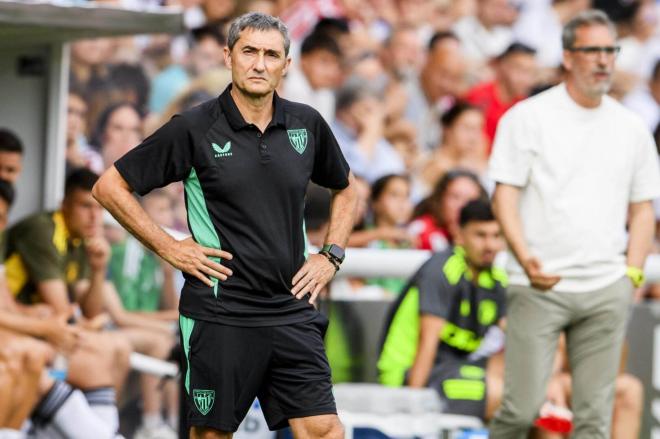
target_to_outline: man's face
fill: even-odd
[[[128,106],[123,106],[112,113],[109,119],[103,135],[102,155],[105,166],[110,167],[114,162],[140,143],[142,136],[142,129],[140,117],[134,109]]]
[[[528,96],[532,89],[536,79],[537,67],[534,55],[523,53],[514,53],[499,61],[495,67],[497,78],[512,95],[516,97]]]
[[[564,50],[564,65],[568,73],[567,78],[575,87],[577,91],[590,98],[597,98],[607,93],[611,87],[616,55],[615,53],[606,53],[602,51],[588,52],[580,51],[586,48],[613,48],[616,44],[614,36],[606,25],[589,25],[576,28],[576,39],[573,45],[573,50]]]
[[[301,57],[300,66],[312,88],[315,90],[326,88],[335,88],[340,85],[342,77],[342,72],[339,58],[334,54],[327,50],[319,49],[306,54]]]
[[[415,31],[411,29],[398,30],[392,37],[387,53],[387,58],[386,60],[389,64],[397,73],[401,74],[407,71],[418,71],[423,61],[424,56],[421,44]]]
[[[239,38],[230,52],[227,46],[224,50],[225,65],[232,70],[232,81],[234,86],[245,95],[257,98],[269,95],[277,88],[291,61],[285,54],[283,37],[280,32],[274,29],[263,31],[247,28],[240,32]]]
[[[85,131],[85,118],[87,111],[87,105],[81,97],[75,94],[70,94],[68,98],[67,109],[67,143],[71,144],[76,141],[78,137]]]
[[[498,252],[503,249],[503,242],[500,231],[500,227],[496,221],[471,221],[461,227],[457,237],[456,242],[464,247],[467,259],[469,263],[480,270],[490,268],[492,265]]]
[[[4,231],[6,228],[8,222],[9,210],[9,206],[7,202],[2,198],[0,198],[0,232]]]
[[[4,151],[0,151],[0,179],[3,179],[13,184],[15,184],[19,177],[22,170],[22,154],[16,152]]]
[[[103,208],[94,198],[91,191],[80,189],[75,189],[65,197],[62,203],[62,211],[66,225],[72,238],[89,238],[98,235],[102,229]]]
[[[460,46],[452,40],[437,47],[430,53],[421,74],[422,85],[427,96],[432,103],[443,97],[448,96],[458,97],[464,93],[466,88],[466,64],[460,50]]]
[[[206,37],[201,39],[195,46],[192,51],[192,63],[194,72],[198,75],[203,74],[215,68],[222,66],[223,60],[223,48],[213,37]]]

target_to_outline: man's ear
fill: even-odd
[[[567,50],[563,50],[562,59],[562,65],[566,71],[568,71],[572,70],[572,54],[571,52]]]
[[[285,61],[285,65],[283,71],[283,75],[284,77],[287,73],[292,61],[292,58],[289,56],[288,55]]]
[[[225,65],[227,69],[231,70],[231,52],[227,45],[225,46],[223,50],[223,56]]]

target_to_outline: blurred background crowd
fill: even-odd
[[[67,109],[66,166],[68,177],[83,167],[99,174],[177,113],[218,96],[231,81],[231,72],[224,66],[223,53],[229,21],[244,12],[257,11],[279,16],[288,26],[292,40],[292,67],[280,88],[279,96],[313,106],[327,120],[360,186],[359,214],[348,247],[442,250],[451,245],[458,228],[459,211],[468,201],[489,196],[494,186],[485,171],[499,118],[519,101],[562,81],[560,29],[575,15],[591,7],[603,9],[617,24],[621,49],[611,95],[641,116],[660,145],[660,0],[114,0],[96,2],[146,10],[156,5],[182,7],[188,32],[182,36],[155,35],[73,41],[70,46],[71,64]],[[141,334],[132,338],[133,349],[165,359],[174,341],[171,328],[176,318],[177,297],[182,280],[106,216],[105,234],[112,247],[108,273],[119,298],[109,317],[118,327],[140,327],[163,336],[145,339]],[[182,184],[173,184],[142,199],[149,214],[167,229],[188,234]],[[389,278],[366,279],[342,278],[332,283],[330,297],[360,297],[393,298],[401,292],[406,280]],[[322,188],[309,186],[305,214],[310,244],[322,246],[329,213],[330,194]],[[178,410],[175,391],[144,401],[153,413],[163,410],[171,427],[175,427]],[[0,169],[15,158],[20,163],[20,139],[12,139],[10,127],[5,127],[0,140]],[[660,285],[650,285],[638,295],[649,300],[660,298]],[[145,313],[160,313],[147,325],[134,317]],[[660,205],[656,205],[657,238],[660,242]],[[159,382],[152,380],[142,387],[153,393]],[[143,418],[142,426],[157,425],[156,420]]]

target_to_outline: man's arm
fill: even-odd
[[[138,313],[134,313],[126,310],[122,304],[119,296],[116,290],[112,284],[108,283],[104,289],[104,298],[105,306],[113,321],[120,327],[135,327],[153,330],[166,333],[171,334],[171,326],[166,322],[153,319],[147,319]]]
[[[493,199],[493,210],[501,226],[509,247],[529,278],[532,286],[541,290],[546,290],[551,288],[560,281],[560,277],[555,275],[549,274],[543,272],[541,262],[535,257],[529,253],[528,247],[523,234],[523,228],[521,219],[519,213],[520,188],[512,185],[497,183]]]
[[[216,257],[226,259],[231,259],[232,255],[223,250],[204,247],[198,244],[191,238],[181,241],[177,241],[168,234],[151,219],[133,196],[132,189],[113,165],[100,177],[93,189],[93,195],[117,220],[126,229],[148,248],[175,267],[196,277],[209,286],[213,286],[213,282],[209,276],[225,281],[232,273],[228,268],[211,260],[209,257]]]
[[[629,237],[627,249],[627,265],[641,269],[643,269],[645,261],[652,248],[655,224],[655,216],[651,200],[629,204]]]
[[[440,339],[440,334],[445,323],[445,320],[437,316],[426,314],[422,314],[420,321],[420,333],[418,347],[416,357],[408,376],[408,385],[415,388],[426,387],[435,359]]]
[[[347,187],[341,190],[333,191],[330,216],[330,221],[325,242],[345,247],[354,223],[355,212],[357,204],[357,193],[355,189],[355,180],[353,174],[349,173],[349,183]],[[301,299],[310,292],[309,302],[313,303],[320,292],[332,278],[336,271],[335,267],[323,254],[312,254],[292,279],[292,293],[297,299]]]

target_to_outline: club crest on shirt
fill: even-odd
[[[193,389],[193,398],[195,405],[199,411],[202,415],[206,415],[210,411],[214,404],[215,398],[215,390],[205,390]]]
[[[294,129],[292,130],[287,130],[288,135],[290,142],[293,147],[299,154],[303,154],[306,148],[307,144],[307,129]]]

